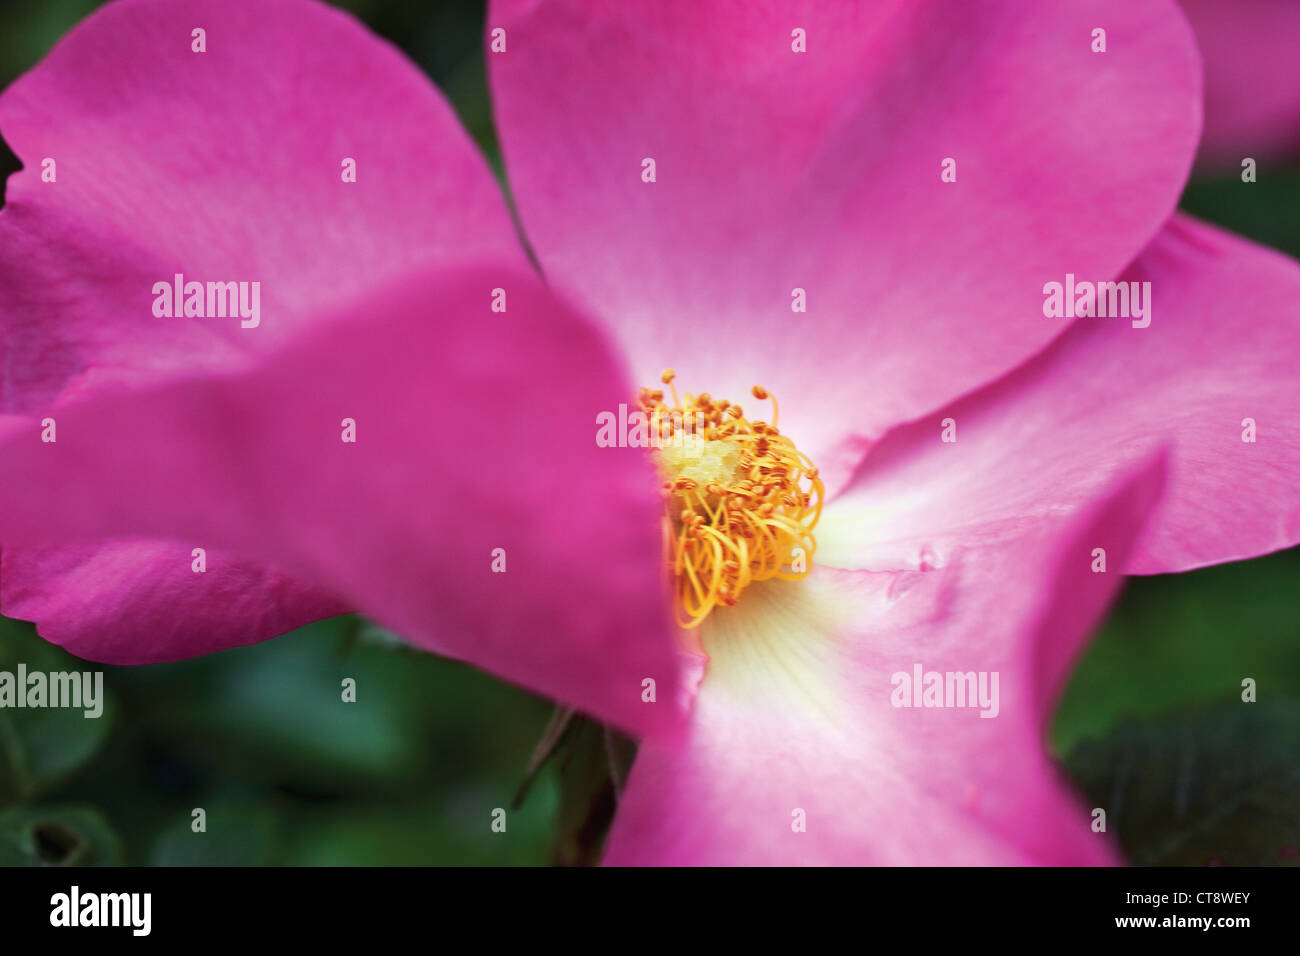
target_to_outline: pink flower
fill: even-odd
[[[1124,573],[1165,573],[1262,553],[1300,541],[1297,264],[1173,212],[1199,133],[1199,61],[1190,31],[1172,3],[816,3],[494,4],[486,26],[504,31],[505,52],[486,53],[509,181],[546,284],[527,265],[496,183],[437,92],[393,52],[339,13],[310,3],[122,0],[96,13],[0,99],[0,128],[27,168],[11,180],[0,224],[0,311],[6,323],[0,447],[3,608],[82,656],[116,662],[157,662],[260,639],[341,609],[361,610],[408,638],[646,735],[607,846],[609,863],[1109,863],[1116,854],[1060,780],[1041,743],[1055,692]],[[642,451],[598,447],[595,422],[668,367],[683,387],[759,407],[755,383],[781,401],[779,428],[817,467],[827,497],[807,578],[752,582],[687,635],[672,625],[662,579],[662,526],[679,529]],[[260,281],[260,320],[155,316],[150,297],[178,273],[198,281]],[[1134,282],[1133,317],[1046,318],[1049,283]],[[1105,54],[1090,49],[1099,24],[1110,36]]]
[[[1243,158],[1250,157],[1262,166],[1300,159],[1300,5],[1291,0],[1236,0],[1228,4],[1218,0],[1179,0],[1195,32],[1205,69],[1205,106],[1204,131],[1197,162],[1199,172],[1240,170]]]

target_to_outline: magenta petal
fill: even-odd
[[[1103,864],[1117,861],[1108,836],[1091,831],[1091,812],[1071,795],[1044,750],[1045,727],[1066,669],[1123,578],[1091,571],[1093,549],[1105,548],[1119,567],[1158,496],[1163,472],[1158,458],[1123,478],[1079,518],[1044,521],[1026,537],[1002,547],[964,551],[941,571],[880,573],[816,570],[800,584],[760,588],[758,608],[739,605],[704,636],[711,657],[683,747],[643,744],[622,799],[605,855],[609,864],[759,864],[950,865]],[[894,675],[913,675],[917,666],[929,671],[985,674],[991,707],[898,707],[911,698]],[[999,674],[995,699],[991,674]]]
[[[496,182],[444,99],[415,66],[344,13],[306,0],[120,0],[103,7],[67,35],[38,66],[0,95],[0,131],[26,167],[10,179],[0,223],[0,317],[4,332],[0,366],[0,411],[39,412],[73,380],[95,365],[101,383],[141,384],[142,374],[179,376],[231,364],[304,331],[319,313],[426,262],[521,261],[515,234]],[[178,273],[195,282],[260,281],[260,325],[242,329],[240,318],[154,318],[152,285]],[[192,52],[191,30],[206,29],[206,53]],[[356,160],[356,182],[343,182],[343,160]],[[55,161],[55,182],[43,182],[44,159]]]
[[[9,180],[0,229],[0,410],[45,414],[57,399],[236,367],[309,328],[321,312],[427,260],[518,259],[517,242],[495,181],[440,93],[396,51],[338,11],[317,3],[276,0],[165,2],[122,0],[105,6],[66,36],[39,65],[0,96],[0,130],[26,167]],[[337,610],[338,604],[280,572],[221,557],[222,574],[190,579],[187,564],[165,564],[168,542],[120,542],[28,554],[11,546],[4,551],[4,613],[35,619],[41,634],[88,657],[118,661],[173,657],[264,638]],[[245,330],[239,318],[157,318],[152,314],[153,285],[180,272],[189,280],[261,282],[261,323]],[[191,30],[205,29],[206,53],[193,53]],[[343,182],[343,159],[356,160],[356,182]],[[54,182],[46,182],[45,159],[53,160]]]
[[[1155,442],[1172,446],[1169,485],[1160,513],[1154,517],[1126,570],[1132,573],[1170,572],[1257,555],[1300,543],[1300,390],[1295,383],[1300,361],[1300,268],[1294,260],[1179,214],[1121,278],[1152,283],[1150,327],[1135,329],[1127,318],[1079,318],[1052,347],[1012,375],[935,415],[893,433],[872,452],[852,489],[830,505],[818,531],[818,559],[837,567],[887,569],[942,563],[950,552],[975,538],[994,539],[1020,534],[1025,527],[1088,499],[1114,474]],[[940,441],[945,417],[955,420],[956,443]]]
[[[627,400],[629,387],[598,332],[546,292],[531,274],[502,267],[419,277],[321,323],[320,329],[257,370],[95,398],[57,412],[57,442],[41,443],[38,423],[11,419],[1,423],[0,547],[133,535],[206,544],[288,569],[426,648],[454,656],[633,730],[651,730],[674,721],[678,665],[660,564],[662,509],[652,469],[641,450],[598,447],[596,415]],[[495,288],[507,290],[507,312],[490,311]],[[644,680],[655,680],[657,704],[642,702]],[[342,440],[355,422],[355,444]]]
[[[1300,3],[1289,0],[1179,0],[1193,28],[1204,61],[1205,83],[1204,132],[1198,156],[1198,168],[1206,172],[1239,169],[1243,159],[1250,156],[1262,165],[1300,158]]]
[[[130,541],[101,546],[8,550],[0,557],[0,582],[5,616],[38,622],[39,634],[82,658],[113,664],[137,664],[170,661],[269,639],[308,623],[350,610],[337,600],[275,572],[252,567],[214,549],[205,549],[202,559],[207,571],[196,573],[193,548],[180,542]]]
[[[1173,3],[916,2],[866,4],[852,0],[773,4],[671,0],[647,4],[507,0],[492,3],[487,26],[506,29],[508,51],[487,55],[503,149],[524,226],[549,279],[582,295],[618,331],[642,384],[653,384],[664,366],[678,369],[680,387],[742,401],[757,382],[781,399],[783,425],[835,486],[859,459],[866,441],[1004,373],[1045,345],[1060,329],[1036,320],[1045,276],[1117,274],[1157,231],[1176,203],[1199,134],[1199,66],[1191,33]],[[1109,31],[1108,52],[1091,53],[1091,31],[1101,24]],[[957,159],[957,183],[941,182],[941,161]],[[793,28],[806,30],[807,53],[792,52]],[[792,312],[796,288],[806,290],[807,313]],[[641,180],[646,158],[655,159],[656,182]]]

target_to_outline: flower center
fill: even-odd
[[[717,605],[733,606],[748,584],[770,578],[799,579],[807,574],[816,545],[812,532],[820,517],[825,489],[813,462],[776,428],[779,411],[776,400],[757,384],[751,391],[757,400],[772,400],[772,422],[748,421],[741,406],[705,393],[679,397],[674,384],[675,371],[665,370],[661,381],[670,388],[672,404],[665,402],[663,390],[642,388],[637,401],[649,420],[656,463],[664,479],[665,515],[663,524],[666,557],[675,582],[674,601],[678,624],[686,629],[698,626]]]

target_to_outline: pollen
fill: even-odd
[[[771,422],[748,419],[742,406],[706,393],[677,395],[674,370],[665,370],[660,381],[670,389],[671,402],[661,389],[641,388],[637,401],[649,421],[654,459],[663,479],[665,556],[672,579],[676,619],[681,628],[697,628],[717,606],[733,606],[750,583],[773,578],[796,580],[807,575],[816,546],[813,533],[823,507],[824,485],[812,461],[778,430],[779,409],[776,399],[758,384],[750,392],[757,401],[772,401]]]

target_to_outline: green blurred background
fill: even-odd
[[[143,668],[104,668],[109,702],[99,721],[70,710],[0,710],[0,864],[536,864],[593,862],[613,804],[604,739],[598,728],[577,721],[533,782],[518,812],[511,806],[552,712],[549,704],[465,666],[415,651],[361,620],[349,617],[318,623],[276,640],[187,662]],[[1072,678],[1051,731],[1051,744],[1091,806],[1107,807],[1110,825],[1133,862],[1156,864],[1297,864],[1300,855],[1300,549],[1181,575],[1133,579]],[[499,172],[500,164],[484,77],[481,2],[338,1],[407,53],[445,92]],[[1300,169],[1262,169],[1258,182],[1244,189],[1236,175],[1189,186],[1181,205],[1198,215],[1300,257]],[[61,35],[99,4],[96,0],[7,0],[0,9],[0,86],[34,65]],[[84,665],[38,638],[29,624],[0,619],[0,669],[73,670]],[[484,808],[508,809],[507,833],[491,833]],[[191,809],[206,810],[208,840],[190,837]],[[357,703],[339,706],[340,681],[357,679]],[[1240,702],[1242,678],[1257,680],[1259,703]],[[0,175],[17,169],[16,159],[0,144]],[[614,741],[625,764],[626,742]]]

